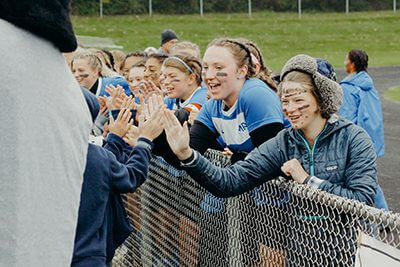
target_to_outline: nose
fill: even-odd
[[[215,71],[213,71],[209,69],[207,70],[205,70],[202,72],[202,76],[203,80],[211,79],[215,78],[216,74],[215,76]]]
[[[291,102],[290,102],[286,105],[286,109],[287,113],[291,113],[296,111],[298,108],[298,107],[295,103]]]

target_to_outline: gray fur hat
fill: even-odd
[[[287,74],[293,71],[297,71],[308,74],[310,75],[314,83],[316,89],[315,93],[320,103],[321,112],[323,117],[328,118],[339,110],[342,102],[342,89],[340,85],[336,82],[326,77],[318,72],[318,65],[316,59],[307,55],[298,55],[288,60],[288,61],[283,68],[281,74],[281,83],[278,90],[278,94],[281,95],[282,93],[282,83],[284,79]]]

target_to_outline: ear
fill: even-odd
[[[242,66],[242,67],[238,69],[238,74],[237,78],[240,79],[245,79],[248,72],[248,67],[249,66],[246,65]]]
[[[197,78],[196,80],[197,75],[195,73],[191,73],[188,77],[188,83],[189,85],[196,84],[197,82]]]

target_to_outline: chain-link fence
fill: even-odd
[[[197,184],[183,171],[175,169],[160,158],[152,159],[148,180],[135,194],[129,195],[126,202],[128,213],[135,230],[117,252],[112,266],[338,266],[354,266],[358,235],[361,231],[400,250],[400,215],[371,208],[356,201],[349,200],[280,179],[269,182],[254,190],[234,198],[224,199],[217,198],[208,193]],[[229,166],[229,160],[218,152],[212,151],[206,155],[218,166]]]

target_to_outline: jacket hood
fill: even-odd
[[[96,96],[92,93],[86,89],[81,87],[81,89],[87,104],[92,118],[93,123],[97,117],[100,110],[100,105]]]
[[[359,87],[363,90],[366,91],[368,91],[375,87],[372,80],[368,73],[364,71],[360,71],[362,72],[359,72],[354,75],[346,77],[345,79],[340,82],[340,84],[348,84]]]
[[[16,0],[0,0],[0,18],[28,31],[51,42],[62,52],[72,52],[76,50],[77,46],[77,41],[75,36],[70,18],[70,4],[71,0]]]
[[[342,118],[341,119],[338,115],[334,114],[330,118],[327,122],[327,123],[318,140],[319,142],[327,138],[334,133],[342,129],[343,128],[347,127],[352,124],[351,122],[346,119]],[[290,138],[291,137],[296,143],[300,143],[303,144],[304,142],[300,136],[304,136],[304,134],[300,131],[293,128],[292,127],[289,131]]]

